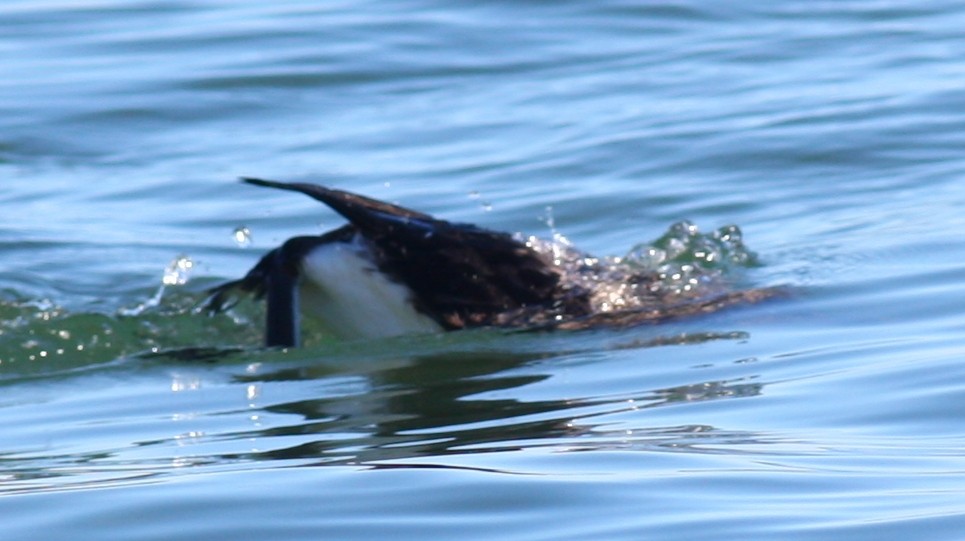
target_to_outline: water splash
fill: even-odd
[[[194,262],[186,255],[183,254],[176,257],[165,269],[162,281],[163,285],[182,285],[186,284],[194,267]]]
[[[551,256],[552,263],[557,266],[572,270],[572,263],[577,262],[585,255],[575,249],[570,241],[557,230],[552,206],[547,205],[544,209],[544,214],[537,218],[549,228],[552,241],[546,241],[532,236],[527,239],[525,244],[539,253],[545,253]]]
[[[637,245],[630,250],[625,258],[629,263],[646,268],[657,269],[662,265],[671,262],[696,265],[706,270],[713,269],[724,269],[731,266],[756,266],[756,256],[743,245],[742,232],[737,225],[728,225],[703,235],[694,224],[688,221],[682,221],[674,224],[660,237],[652,243]]]
[[[551,208],[547,206],[547,212],[544,222],[552,229],[552,241],[530,236],[523,241],[537,253],[546,254],[569,287],[580,288],[590,292],[592,310],[596,312],[607,312],[650,308],[714,296],[726,291],[734,271],[756,265],[756,257],[743,243],[740,229],[735,225],[725,226],[709,233],[701,233],[694,223],[683,221],[674,224],[654,242],[636,245],[623,257],[596,257],[574,248],[567,238],[556,230]]]
[[[131,308],[122,308],[118,310],[118,315],[130,317],[138,316],[150,309],[158,307],[161,303],[163,297],[167,286],[178,286],[186,284],[194,267],[194,263],[187,255],[181,254],[173,259],[165,268],[162,276],[161,283],[153,296],[141,303]]]

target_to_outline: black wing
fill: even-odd
[[[506,233],[492,231],[466,224],[455,224],[406,208],[342,191],[304,183],[285,183],[245,177],[247,183],[299,192],[321,201],[346,218],[367,241],[375,256],[379,269],[408,286],[415,294],[416,307],[448,329],[500,324],[499,314],[536,306],[551,307],[561,294],[559,290],[560,275],[544,258]]]
[[[313,249],[322,244],[348,241],[355,233],[355,228],[348,225],[319,236],[294,237],[288,240],[281,246],[267,253],[244,277],[212,288],[204,309],[212,313],[220,312],[230,307],[238,293],[247,293],[259,298],[265,297],[267,301],[265,343],[269,346],[296,346],[299,342],[299,312],[297,288],[302,259]]]

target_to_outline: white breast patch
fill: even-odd
[[[357,239],[352,243],[333,243],[320,246],[311,251],[302,262],[300,286],[300,304],[302,311],[318,319],[327,330],[341,338],[375,338],[409,334],[440,332],[443,328],[429,317],[415,310],[411,301],[411,292],[407,287],[391,281],[376,268],[361,240]]]

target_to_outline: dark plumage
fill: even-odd
[[[751,292],[732,292],[707,298],[676,299],[672,301],[644,292],[634,299],[636,309],[602,313],[594,302],[594,285],[588,286],[585,276],[569,276],[545,254],[503,232],[441,220],[413,210],[339,190],[306,183],[285,183],[244,177],[247,184],[299,192],[323,202],[348,220],[349,224],[318,236],[294,237],[265,255],[243,278],[213,288],[207,307],[213,312],[224,310],[237,289],[267,299],[266,345],[291,346],[298,344],[300,304],[305,312],[314,313],[334,333],[347,338],[388,336],[398,334],[483,327],[545,328],[584,328],[597,325],[621,326],[710,311],[735,302],[760,300],[768,295]],[[654,279],[651,274],[632,274],[619,283],[635,290]]]

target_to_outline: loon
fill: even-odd
[[[504,233],[468,224],[441,220],[424,213],[344,191],[307,183],[289,183],[246,177],[240,180],[251,185],[298,192],[324,203],[347,220],[348,224],[320,235],[293,237],[269,252],[243,277],[212,288],[206,307],[212,314],[229,308],[236,292],[250,293],[267,301],[265,344],[270,347],[291,347],[299,345],[300,313],[315,317],[328,332],[342,339],[376,338],[419,333],[430,333],[482,327],[515,328],[585,328],[600,325],[624,325],[710,311],[735,302],[760,300],[761,295],[738,292],[681,302],[660,297],[645,286],[656,279],[646,272],[620,277],[620,289],[640,289],[627,310],[601,310],[600,292],[595,285],[599,276],[567,271],[547,248]]]

